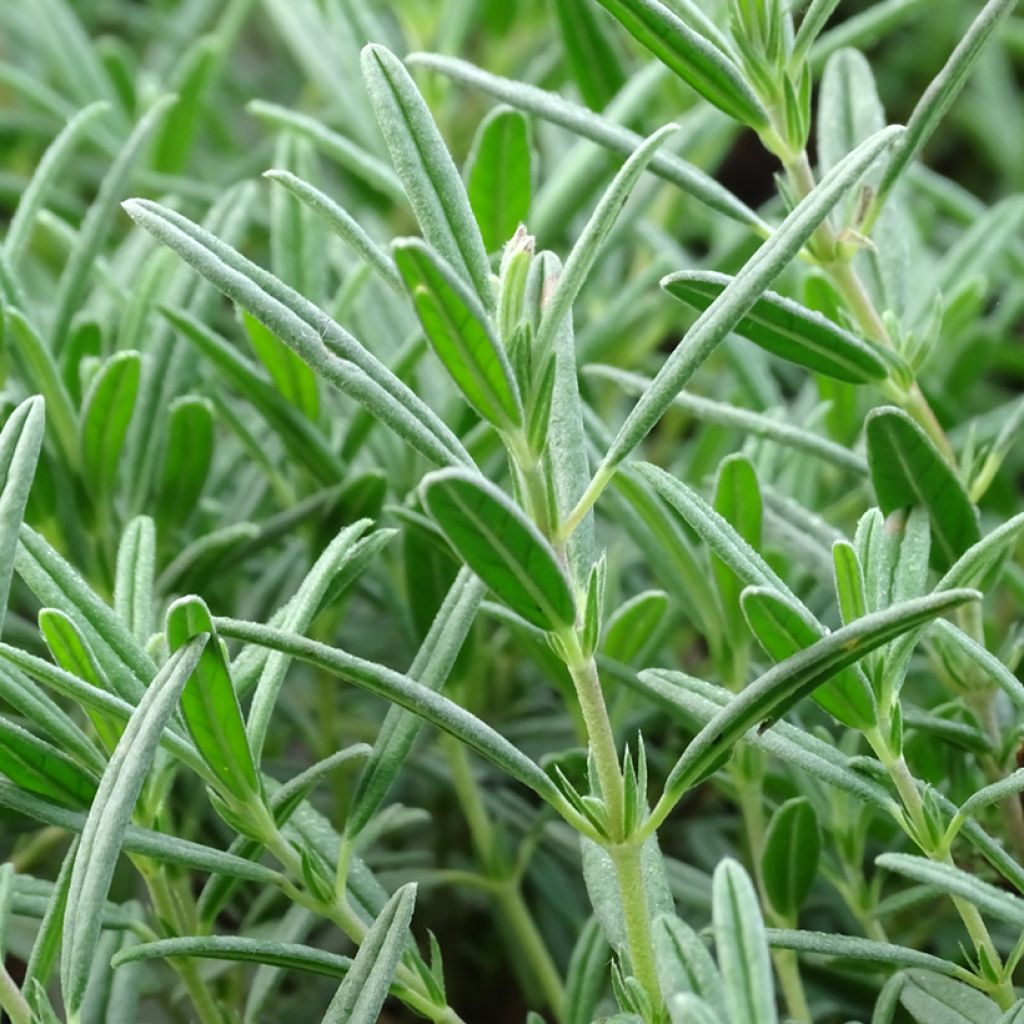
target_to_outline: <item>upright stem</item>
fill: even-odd
[[[643,845],[636,840],[621,845],[607,847],[614,866],[619,888],[631,964],[635,976],[651,1000],[657,1014],[661,1001],[661,993],[657,973],[653,942],[653,935],[642,864]]]
[[[567,632],[562,638],[568,657],[568,665],[583,716],[591,751],[596,768],[601,793],[608,817],[608,831],[613,842],[623,841],[623,779],[615,740],[603,694],[595,660],[583,657],[574,633]]]
[[[169,883],[164,869],[139,858],[136,862],[143,876],[159,918],[171,923],[178,934],[188,934],[192,931],[191,924],[185,918],[180,902]],[[176,957],[170,962],[180,977],[193,1004],[201,1024],[223,1024],[224,1018],[211,993],[198,971],[194,960],[187,957]]]
[[[837,238],[830,224],[826,219],[815,234],[813,247],[818,251],[820,264],[844,299],[849,311],[867,337],[888,348],[893,348],[892,339],[865,286],[850,259],[837,253]],[[951,444],[916,381],[905,394],[892,394],[893,398],[918,422],[951,465],[956,466],[956,458]],[[814,176],[805,150],[785,167],[797,195],[804,197],[815,188]]]

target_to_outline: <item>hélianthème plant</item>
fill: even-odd
[[[35,0],[0,3],[0,284],[3,387],[0,442],[0,1015],[14,1024],[493,1022],[497,1024],[1022,1024],[1024,873],[1021,502],[1024,291],[1024,23],[1013,0],[170,0]]]

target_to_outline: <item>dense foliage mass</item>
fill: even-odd
[[[1008,0],[11,0],[0,4],[0,616],[0,1015],[14,1024],[280,1021],[577,1024],[1021,1024],[1024,1020],[1024,814],[1021,543],[1024,101],[1018,87],[1024,20]]]

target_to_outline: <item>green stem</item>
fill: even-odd
[[[140,857],[136,862],[144,879],[159,918],[170,923],[178,934],[187,935],[193,930],[183,911],[179,900],[169,883],[165,870],[161,866],[144,862]],[[182,980],[202,1024],[224,1024],[224,1018],[205,982],[201,977],[193,960],[187,957],[175,957],[171,962],[174,969]]]
[[[473,775],[465,746],[447,736],[444,741],[456,794],[469,828],[472,841],[485,872],[496,883],[492,891],[504,922],[551,1009],[560,1021],[565,1017],[565,988],[560,974],[522,894],[518,878],[508,874],[499,850],[496,836],[479,787]]]
[[[837,238],[829,221],[825,220],[815,234],[811,249],[841,295],[849,310],[866,336],[889,349],[893,347],[892,339],[864,284],[849,258],[837,252]],[[906,394],[894,392],[889,396],[895,401],[919,423],[949,463],[955,467],[957,463],[955,454],[946,435],[923,393],[915,381]],[[802,199],[815,188],[815,179],[805,150],[785,166],[794,189]]]
[[[9,1016],[11,1024],[32,1024],[35,1018],[29,1005],[6,969],[1,958],[0,961],[0,1008]]]
[[[332,901],[323,900],[292,882],[286,882],[281,889],[292,900],[333,923],[358,946],[364,940],[368,927],[350,908],[343,893]],[[394,980],[403,988],[403,998],[414,1011],[435,1024],[465,1024],[455,1010],[448,1006],[440,1006],[434,1002],[418,974],[403,964],[399,964]],[[303,877],[301,857],[281,832],[270,813],[260,805],[249,808],[253,824],[258,830],[260,841],[281,864],[292,879],[297,880]]]
[[[643,872],[642,859],[643,844],[635,841],[607,848],[615,869],[623,911],[629,955],[633,973],[649,997],[656,1013],[662,1002],[661,992],[657,974],[650,914]]]
[[[624,784],[616,744],[594,657],[584,658],[574,632],[568,631],[560,636],[567,655],[567,663],[580,705],[597,774],[597,779],[606,810],[609,836],[614,843],[624,840],[623,806]]]

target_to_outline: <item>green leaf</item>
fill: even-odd
[[[288,171],[274,169],[264,172],[264,177],[286,188],[297,198],[323,219],[326,225],[345,241],[395,290],[401,290],[402,284],[390,257],[352,216],[332,199],[319,189]]]
[[[213,406],[207,399],[192,395],[185,395],[175,399],[169,407],[164,457],[157,486],[156,513],[164,524],[177,526],[184,522],[198,505],[212,464],[214,448],[214,421]]]
[[[553,4],[559,25],[566,66],[584,101],[590,108],[599,111],[605,108],[626,82],[626,75],[617,51],[588,0],[554,0]]]
[[[153,631],[153,592],[155,564],[156,533],[153,520],[145,516],[133,518],[126,527],[119,546],[115,577],[114,600],[115,612],[128,626],[140,644],[146,644]]]
[[[264,884],[275,885],[281,881],[281,876],[269,868],[208,846],[130,825],[124,831],[122,847],[125,851],[201,872],[227,874],[231,876]],[[87,816],[22,792],[8,783],[0,779],[0,805],[22,815],[69,832],[81,833],[87,822]]]
[[[805,797],[797,797],[786,802],[777,809],[770,820],[761,856],[761,869],[765,891],[775,911],[786,920],[795,922],[818,876],[821,843],[817,817],[812,804]]]
[[[1003,21],[1008,18],[1017,5],[1017,0],[989,0],[959,42],[942,69],[925,91],[908,120],[906,133],[894,150],[885,172],[874,207],[877,211],[908,166],[922,150],[961,91],[988,42]]]
[[[865,430],[872,481],[882,511],[887,514],[900,509],[919,506],[927,510],[932,528],[933,563],[941,570],[946,570],[980,540],[977,511],[955,473],[925,434],[909,415],[893,407],[884,407],[869,414]]]
[[[6,614],[18,542],[19,531],[28,501],[43,440],[45,428],[45,407],[42,398],[36,397],[22,402],[8,417],[0,433],[0,628]]]
[[[763,510],[760,488],[754,467],[745,456],[737,454],[728,457],[720,464],[716,481],[714,506],[715,510],[753,550],[757,551],[761,546]],[[740,596],[745,584],[714,552],[711,557],[712,569],[720,599],[735,642],[740,642],[742,623],[740,616]]]
[[[710,102],[738,121],[756,129],[768,128],[769,115],[737,65],[715,44],[695,31],[658,0],[597,0],[637,41]]]
[[[642,174],[665,141],[677,130],[677,125],[666,125],[647,138],[630,156],[609,184],[576,241],[551,293],[542,298],[542,313],[534,344],[535,350],[542,354],[548,352],[559,329],[570,314],[573,305],[627,201]]]
[[[196,639],[170,659],[149,687],[129,722],[103,776],[84,825],[78,853],[72,873],[65,916],[61,969],[61,987],[70,1020],[77,1020],[100,936],[101,918],[97,911],[106,900],[130,819],[140,792],[149,774],[161,734],[175,707],[182,689],[194,670],[208,638]]]
[[[81,436],[81,456],[83,472],[90,487],[98,502],[107,502],[112,493],[118,470],[121,452],[133,413],[138,389],[141,364],[140,355],[135,352],[120,352],[110,357],[103,365],[92,381],[83,402]]]
[[[71,874],[78,847],[78,839],[74,838],[65,854],[43,917],[40,923],[25,972],[23,991],[29,991],[34,981],[46,988],[56,965],[62,939],[62,926]]]
[[[823,933],[804,930],[796,931],[776,929],[767,929],[768,944],[775,949],[785,949],[833,958],[843,961],[856,961],[890,965],[905,968],[918,968],[966,980],[972,975],[962,967],[934,955],[889,943],[870,940],[858,937]]]
[[[499,107],[491,111],[480,124],[468,161],[466,177],[468,197],[487,251],[496,253],[510,239],[520,224],[526,221],[530,208],[532,188],[532,153],[529,126],[526,118],[514,109]]]
[[[798,31],[793,43],[791,60],[791,64],[799,63],[804,60],[812,45],[827,23],[832,14],[839,5],[840,0],[811,0],[801,19]]]
[[[88,807],[96,792],[96,782],[59,750],[6,719],[0,718],[0,771],[15,784],[29,792],[48,798],[66,806],[77,807]]]
[[[818,158],[821,171],[826,172],[864,140],[884,127],[885,117],[879,98],[872,69],[866,58],[856,49],[844,49],[832,55],[827,62],[822,78],[818,108]]]
[[[617,608],[608,621],[603,642],[603,652],[608,658],[625,663],[630,663],[642,654],[660,625],[668,608],[668,594],[659,590],[649,590],[636,595]]]
[[[845,540],[839,540],[833,546],[832,550],[836,593],[842,621],[847,625],[868,613],[866,590],[863,571],[855,548]]]
[[[954,898],[963,899],[988,916],[1012,924],[1016,929],[1024,928],[1024,898],[984,881],[954,865],[937,862],[920,856],[896,853],[885,853],[875,858],[876,866],[920,883],[930,885]]]
[[[733,331],[767,351],[789,361],[838,380],[856,384],[878,382],[886,379],[889,368],[881,351],[839,327],[825,317],[771,291],[766,291],[734,327]],[[708,271],[682,271],[663,278],[661,285],[669,294],[701,312],[706,311],[735,279],[726,275]]]
[[[748,624],[761,645],[774,661],[780,662],[815,644],[822,636],[821,628],[809,618],[805,610],[774,590],[751,587],[744,590],[741,597],[742,608]],[[816,702],[841,723],[859,730],[869,729],[876,724],[877,716],[873,694],[864,677],[851,668],[837,673],[812,694]]]
[[[806,453],[857,475],[866,476],[868,472],[866,461],[858,454],[813,433],[772,417],[747,410],[725,402],[716,401],[684,391],[678,394],[671,404],[701,422],[728,428],[749,436],[765,438],[787,448]],[[594,364],[584,367],[585,376],[612,381],[629,394],[640,395],[652,384],[650,378],[609,366]]]
[[[3,242],[3,254],[11,270],[16,270],[32,235],[38,213],[44,206],[52,187],[60,181],[74,151],[93,128],[95,119],[111,109],[107,101],[99,100],[83,108],[72,117],[53,140],[37,163],[31,179],[19,198],[17,207],[9,221]]]
[[[345,136],[328,128],[321,122],[312,117],[257,98],[246,105],[247,112],[269,125],[308,139],[313,142],[317,149],[348,171],[394,202],[403,202],[405,197],[401,182],[386,162],[377,158]]]
[[[45,399],[47,420],[55,434],[62,455],[73,470],[78,471],[80,457],[78,412],[61,377],[60,370],[35,327],[25,315],[13,307],[3,309],[11,352],[26,382]]]
[[[540,767],[496,731],[455,703],[401,674],[333,648],[280,629],[232,619],[216,618],[214,622],[221,634],[281,651],[324,669],[417,714],[427,722],[451,734],[553,805],[563,808],[564,802],[557,787]]]
[[[317,427],[278,391],[256,368],[222,337],[198,319],[183,311],[166,308],[161,313],[245,401],[253,406],[278,435],[290,454],[310,470],[317,479],[326,484],[334,483],[343,473],[343,465]],[[167,460],[168,465],[175,465],[178,457],[171,453],[169,436]]]
[[[427,337],[442,362],[470,404],[486,419],[501,429],[514,430],[523,424],[523,410],[516,382],[503,347],[495,335],[484,309],[450,267],[425,244],[415,239],[402,239],[393,246],[394,259],[412,300]]]
[[[437,464],[471,461],[459,441],[430,408],[346,331],[307,300],[193,222],[156,203],[135,198],[122,204],[131,217],[241,307],[246,309],[330,383],[366,406],[413,446]]]
[[[118,147],[117,153],[83,222],[73,249],[65,264],[53,301],[54,313],[50,349],[55,355],[61,353],[75,314],[81,304],[101,249],[117,212],[117,206],[146,143],[177,98],[165,94],[157,99],[136,125],[128,139]]]
[[[406,58],[409,65],[425,67],[480,90],[504,103],[561,126],[626,158],[644,143],[643,137],[608,118],[602,117],[551,92],[489,73],[463,60],[434,54],[415,53]],[[701,170],[677,157],[658,153],[651,161],[650,170],[723,215],[757,229],[764,226],[758,215],[730,192]]]
[[[551,631],[574,626],[576,609],[571,587],[551,546],[519,508],[483,477],[459,470],[443,470],[428,475],[420,486],[424,505],[441,527],[452,546],[462,559],[503,602],[532,624]]]
[[[665,787],[665,794],[653,814],[653,820],[661,820],[678,798],[719,763],[724,754],[752,728],[778,719],[800,699],[871,651],[961,605],[979,598],[977,591],[961,590],[930,595],[862,618],[832,633],[772,668],[735,697],[699,732],[673,768]]]
[[[427,242],[472,286],[485,310],[491,310],[494,305],[490,266],[484,244],[458,171],[423,99],[401,61],[385,47],[376,44],[365,47],[362,54],[363,72],[370,98],[394,165]]]
[[[606,984],[606,972],[610,949],[597,918],[592,915],[581,928],[571,955],[565,981],[565,1003],[566,1013],[565,1024],[590,1024]]]
[[[999,1024],[1001,1013],[996,1003],[975,989],[937,974],[933,974],[917,971],[909,971],[900,994],[900,1001],[919,1024]]]
[[[828,175],[796,208],[734,278],[721,294],[701,316],[669,357],[651,384],[634,407],[613,442],[602,465],[604,474],[609,475],[648,434],[700,366],[752,308],[774,280],[792,260],[842,197],[851,189],[880,154],[889,149],[901,135],[902,129],[894,127],[880,133],[860,146]]]
[[[688,993],[698,997],[723,1017],[725,1013],[724,987],[722,977],[704,942],[697,933],[675,915],[665,915],[654,920],[654,943],[659,981],[665,998],[671,1006],[673,997]]]
[[[241,313],[241,320],[254,352],[269,374],[275,385],[284,398],[301,410],[312,421],[316,421],[319,409],[319,399],[316,377],[310,368],[269,330],[244,309]]]
[[[712,881],[713,925],[717,957],[724,984],[724,1000],[732,1020],[753,1024],[778,1024],[771,965],[763,921],[756,893],[748,875],[739,862],[726,858],[716,868]]]
[[[166,635],[170,650],[174,652],[187,646],[199,636],[208,637],[197,664],[181,695],[181,704],[184,717],[197,748],[227,792],[245,802],[259,792],[259,782],[237,697],[233,686],[227,661],[207,607],[200,597],[191,596],[178,599],[168,609],[166,623]]]
[[[484,585],[467,569],[463,569],[455,579],[409,669],[409,677],[432,690],[441,689],[465,643],[484,595]],[[357,837],[371,820],[397,778],[421,729],[421,721],[415,714],[397,706],[389,710],[375,741],[372,755],[361,777],[346,818],[345,829],[346,837]]]
[[[352,965],[350,958],[304,945],[243,937],[244,936],[186,936],[136,944],[117,954],[110,964],[115,970],[131,963],[163,958],[189,957],[271,965],[290,970],[296,970],[337,978],[345,978]]]
[[[197,38],[181,57],[175,69],[172,88],[179,99],[165,120],[154,140],[152,161],[154,168],[167,173],[179,173],[186,169],[204,115],[207,98],[224,56],[224,40],[214,33]]]
[[[348,974],[337,991],[323,1019],[323,1024],[375,1024],[388,994],[390,986],[405,949],[416,896],[416,884],[408,884],[398,890],[380,913],[363,939]]]

